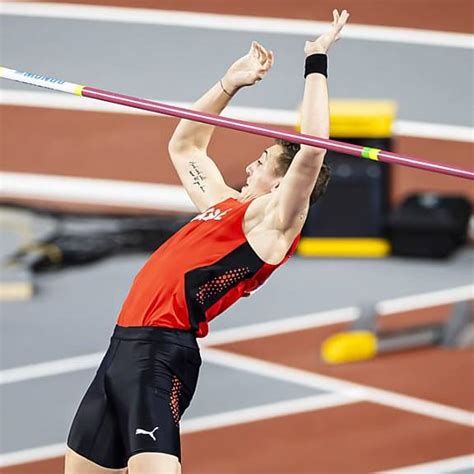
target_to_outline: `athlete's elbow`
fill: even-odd
[[[178,158],[184,155],[189,155],[196,147],[190,142],[186,140],[176,139],[172,138],[168,144],[168,152],[171,158],[171,159]]]
[[[312,166],[317,167],[321,166],[327,152],[327,150],[319,148],[314,148],[316,147],[302,145],[299,154],[303,163],[308,166]]]
[[[168,151],[170,155],[171,156],[172,156],[180,152],[184,149],[182,140],[177,139],[172,137],[168,144]]]

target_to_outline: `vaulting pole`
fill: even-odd
[[[334,151],[354,156],[383,162],[392,163],[467,179],[474,180],[474,171],[450,166],[381,150],[376,148],[366,147],[313,136],[304,134],[292,133],[276,129],[264,127],[252,123],[177,107],[153,101],[63,81],[45,75],[13,70],[0,66],[0,77],[6,79],[76,95],[113,103],[157,113],[200,122],[208,124],[272,138],[278,138],[293,142]]]

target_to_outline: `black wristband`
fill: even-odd
[[[305,70],[304,77],[306,78],[309,74],[318,73],[323,75],[327,78],[327,54],[316,53],[311,55],[306,58],[305,66]]]

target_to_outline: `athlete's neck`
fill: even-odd
[[[237,199],[239,201],[243,203],[254,199],[262,196],[269,193],[257,193],[249,192],[246,190],[240,193]]]
[[[252,201],[252,200],[266,195],[270,193],[266,192],[258,192],[252,191],[249,189],[245,187],[245,188],[241,190],[238,199],[237,197],[237,201],[244,202]]]

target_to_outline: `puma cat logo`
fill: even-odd
[[[156,427],[150,432],[140,428],[137,428],[135,434],[137,435],[141,434],[148,435],[155,441],[156,441],[156,437],[154,436],[154,432],[160,428],[158,427]]]

